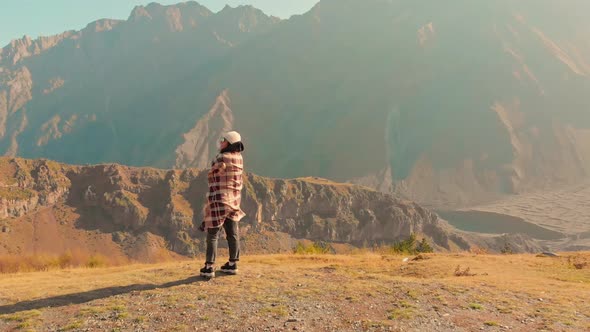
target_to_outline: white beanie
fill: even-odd
[[[223,137],[226,140],[231,144],[234,144],[238,142],[241,142],[241,136],[238,132],[234,131],[230,131],[230,132],[225,133]]]

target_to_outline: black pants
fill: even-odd
[[[229,219],[226,219],[223,225],[228,243],[229,249],[229,262],[235,262],[239,261],[240,250],[239,235],[239,223]],[[216,228],[209,228],[207,236],[206,263],[213,265],[215,262],[217,254],[218,240],[221,227]]]

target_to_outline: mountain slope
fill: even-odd
[[[0,125],[5,122],[0,148],[11,156],[46,157],[76,163],[114,161],[134,165],[203,167],[211,156],[215,142],[222,131],[234,127],[242,132],[248,146],[247,161],[254,172],[275,177],[321,176],[339,181],[351,181],[398,194],[434,207],[467,206],[493,200],[505,195],[565,185],[586,178],[590,169],[590,24],[581,13],[590,11],[589,2],[578,0],[563,3],[547,0],[477,2],[462,0],[433,4],[404,0],[324,0],[307,13],[279,22],[250,7],[227,8],[216,15],[193,3],[167,7],[152,5],[135,9],[128,21],[98,24],[110,32],[98,34],[86,56],[96,62],[70,60],[78,45],[67,38],[72,47],[51,48],[62,61],[55,73],[38,76],[36,66],[49,67],[49,51],[8,66],[15,46],[3,51],[0,90]],[[69,68],[98,68],[72,81],[66,74]],[[80,61],[80,67],[70,65]]]
[[[333,1],[325,0],[304,16],[294,18],[274,29],[268,37],[244,45],[240,51],[217,67],[209,82],[219,80],[219,86],[228,89],[237,122],[251,140],[250,165],[259,172],[275,176],[296,176],[308,173],[343,180],[357,179],[363,183],[393,182],[392,188],[419,201],[439,206],[462,205],[495,198],[499,194],[509,194],[571,182],[587,175],[590,165],[588,140],[590,72],[584,69],[590,60],[590,46],[587,41],[588,22],[580,20],[575,10],[589,7],[587,3],[577,2],[561,6],[554,12],[543,12],[554,5],[546,1],[534,2],[541,10],[536,11],[522,2],[500,1],[485,5],[467,0],[426,6],[406,1]],[[568,20],[571,24],[558,27],[556,21]],[[261,128],[261,119],[273,125]],[[268,50],[269,55],[261,59],[261,50]],[[549,13],[562,15],[550,21]],[[200,100],[213,100],[212,94]]]
[[[74,163],[123,161],[134,164],[157,164],[158,140],[171,134],[168,128],[161,128],[171,119],[182,123],[183,114],[196,112],[190,109],[170,110],[157,108],[152,111],[146,105],[167,96],[160,95],[162,87],[181,81],[184,77],[212,59],[222,56],[234,47],[267,30],[279,21],[251,7],[226,8],[215,14],[195,2],[187,2],[172,6],[164,6],[154,3],[136,7],[126,21],[103,20],[95,22],[79,32],[71,31],[61,35],[33,40],[27,37],[14,41],[2,50],[0,60],[0,149],[9,155],[48,157]],[[153,149],[150,156],[144,156],[148,145]]]

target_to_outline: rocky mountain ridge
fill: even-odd
[[[104,150],[105,137],[113,143],[119,142],[123,147],[130,124],[135,126],[141,110],[120,106],[132,104],[134,100],[155,98],[154,93],[175,82],[179,82],[203,64],[225,55],[232,49],[256,36],[264,33],[281,20],[268,16],[251,6],[227,7],[215,14],[194,1],[164,7],[156,3],[135,8],[127,20],[98,20],[80,31],[69,31],[59,35],[33,40],[27,36],[13,41],[0,51],[0,149],[2,154],[10,156],[33,156],[66,144],[84,141],[95,148],[92,153],[78,147],[76,155],[58,148],[61,152],[49,158],[76,163],[119,161],[122,154],[111,149]],[[170,114],[159,112],[143,123],[143,128],[132,141],[153,139],[149,132],[159,127]],[[110,129],[107,135],[103,130],[106,125]]]
[[[19,228],[28,220],[34,224],[55,227],[60,224],[73,226],[76,230],[90,234],[94,231],[112,237],[112,241],[123,250],[135,251],[148,250],[137,246],[150,246],[150,239],[162,238],[163,248],[182,255],[195,255],[203,250],[203,235],[197,229],[201,221],[206,191],[206,172],[195,169],[177,170],[164,170],[128,167],[119,165],[72,166],[45,160],[29,160],[14,158],[0,158],[0,220],[14,232],[3,236],[20,238],[23,243],[13,243],[4,249],[14,254],[17,247],[26,248],[26,241],[34,242],[40,239],[17,234]],[[340,184],[317,178],[286,180],[264,178],[248,173],[243,194],[243,209],[248,215],[242,222],[241,232],[250,251],[274,252],[291,249],[298,240],[322,241],[356,246],[393,243],[407,238],[412,233],[421,234],[429,239],[438,250],[467,250],[470,246],[470,239],[457,232],[431,212],[414,203],[372,190],[348,184]]]

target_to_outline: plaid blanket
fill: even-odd
[[[209,190],[207,196],[207,203],[204,213],[204,229],[221,227],[226,219],[228,218],[234,221],[240,221],[246,214],[240,209],[241,199],[241,191],[243,187],[243,180],[242,176],[243,170],[243,161],[241,153],[237,152],[230,152],[217,155],[208,174],[208,184]]]

